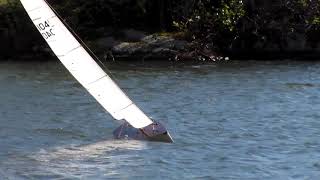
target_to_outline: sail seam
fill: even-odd
[[[37,7],[26,12],[30,13],[31,12],[39,9],[43,7],[42,6],[38,6],[40,7]]]
[[[70,53],[80,48],[81,46],[82,48],[81,44],[80,46],[74,48],[70,50],[66,53],[63,55],[57,55],[57,57],[62,57],[66,56]]]
[[[107,74],[103,76],[100,78],[99,78],[96,80],[87,84],[88,85],[94,84],[95,83],[104,78],[108,76]]]
[[[121,109],[121,111],[125,110],[126,109],[135,104],[132,102],[130,102],[132,103],[127,106]]]
[[[48,19],[52,19],[58,16],[55,15],[51,17]]]
[[[33,19],[32,20],[33,22],[37,20],[41,19],[41,17]]]
[[[46,42],[50,43],[58,41],[54,39],[55,40],[50,40],[49,42],[49,40]]]

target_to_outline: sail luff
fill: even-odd
[[[77,41],[69,30],[65,26],[44,0],[20,0],[34,24],[45,40],[61,62],[69,71],[102,106],[117,120],[125,120],[131,124],[134,128],[142,128],[152,124],[152,120],[143,113],[126,95],[102,69],[87,52],[81,44]]]

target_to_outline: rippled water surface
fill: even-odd
[[[145,66],[137,64],[124,67],[114,65],[109,68],[119,84],[144,111],[155,119],[160,120],[166,124],[175,140],[175,144],[168,144],[139,141],[117,141],[112,139],[112,132],[120,123],[113,120],[69,74],[58,62],[0,62],[0,179],[178,179],[293,179],[318,179],[320,175],[320,62],[292,62],[288,61],[270,62],[258,62],[254,61],[242,62],[233,61],[216,64],[177,66]]]

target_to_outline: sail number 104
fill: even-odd
[[[47,39],[53,36],[55,36],[52,26],[50,25],[48,21],[43,21],[45,22],[40,23],[37,25],[36,26],[44,38]]]

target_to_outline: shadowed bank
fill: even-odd
[[[61,14],[63,18],[89,45],[99,56],[105,58],[109,61],[116,60],[150,60],[154,59],[187,61],[191,59],[195,60],[218,61],[220,56],[235,59],[283,59],[287,58],[294,59],[319,59],[319,26],[320,20],[319,4],[317,0],[308,1],[280,0],[273,1],[253,0],[210,1],[194,0],[183,1],[179,0],[156,0],[152,1],[136,0],[131,1],[125,0],[115,1],[111,0],[91,1],[60,0],[58,1],[48,1]],[[37,34],[30,24],[21,6],[17,0],[1,0],[0,5],[0,36],[2,40],[0,44],[0,55],[6,58],[15,57],[24,59],[36,56],[42,57],[51,56],[44,41],[37,38]]]

